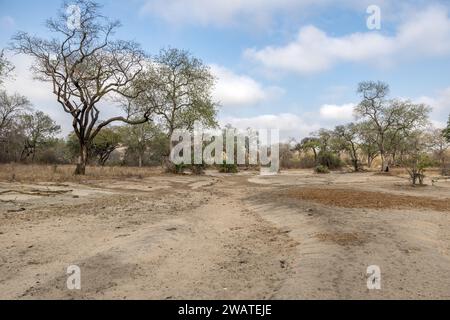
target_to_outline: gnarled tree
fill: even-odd
[[[47,20],[47,27],[55,36],[50,39],[46,39],[35,37],[23,32],[18,33],[13,40],[13,48],[16,52],[25,54],[34,58],[33,72],[36,79],[49,82],[53,85],[53,92],[64,111],[72,116],[74,131],[78,139],[80,147],[80,153],[75,174],[84,175],[88,158],[88,149],[93,140],[101,130],[116,121],[132,124],[147,122],[151,113],[150,109],[140,110],[140,116],[138,120],[131,120],[132,110],[128,110],[127,115],[114,117],[106,120],[100,120],[100,104],[111,103],[112,98],[123,97],[134,99],[139,95],[140,90],[134,86],[143,70],[146,60],[146,56],[137,43],[112,39],[116,30],[121,24],[117,21],[111,21],[101,15],[99,11],[100,7],[97,3],[86,0],[77,0],[72,3],[78,8],[77,16],[71,16],[67,9],[67,5],[63,5],[56,19]]]

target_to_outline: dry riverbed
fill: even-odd
[[[385,299],[402,298],[411,299],[450,298],[450,182],[443,181],[421,188],[411,188],[404,177],[378,175],[374,173],[315,175],[307,171],[290,171],[277,176],[260,176],[250,173],[235,176],[212,174],[200,177],[155,174],[149,177],[109,178],[75,182],[0,182],[0,299],[304,299]],[[67,268],[70,264],[81,267],[82,291],[71,291],[66,288]],[[382,273],[382,290],[368,290],[366,269],[372,265],[379,265]]]

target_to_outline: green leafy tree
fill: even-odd
[[[139,106],[144,106],[151,107],[154,113],[156,121],[162,124],[167,133],[169,140],[175,130],[180,129],[192,130],[196,121],[206,127],[216,127],[217,105],[212,98],[212,91],[215,80],[210,71],[209,67],[186,51],[177,49],[165,49],[155,58],[155,62],[153,66],[145,75],[145,85],[143,85],[146,89],[140,96],[137,101]],[[169,141],[169,153],[174,146]]]
[[[56,134],[60,133],[60,127],[49,116],[44,113],[40,111],[37,111],[32,113],[27,113],[22,116],[20,121],[23,132],[24,138],[24,144],[21,156],[21,161],[27,160],[31,155],[34,162],[37,149],[38,149],[44,146],[54,138]]]
[[[410,176],[411,182],[414,186],[418,184],[423,185],[425,177],[425,170],[435,164],[432,160],[427,153],[427,140],[424,133],[420,131],[413,131],[405,140],[405,145],[408,150],[406,157],[402,161],[403,166],[405,167]]]
[[[121,136],[117,128],[104,128],[94,139],[92,143],[90,148],[92,156],[97,158],[97,162],[100,166],[104,166],[109,159],[112,153],[120,146],[121,140]]]
[[[444,129],[444,137],[448,140],[446,141],[450,142],[450,115],[448,120],[447,127],[448,128]]]
[[[127,156],[136,157],[139,168],[144,165],[145,157],[149,160],[154,160],[157,158],[162,159],[163,155],[167,153],[166,143],[167,139],[160,127],[150,122],[139,125],[131,126],[130,125],[121,127],[119,130],[123,144],[127,147]]]
[[[100,132],[94,139],[87,150],[87,161],[91,163],[95,159],[98,165],[104,166],[109,159],[112,153],[120,146],[121,140],[121,136],[118,128],[106,128]],[[66,142],[66,146],[69,157],[73,159],[76,158],[80,151],[79,150],[80,146],[78,142],[78,138],[75,133],[71,133],[68,137]]]
[[[374,125],[369,121],[364,121],[357,124],[358,130],[358,139],[360,142],[360,148],[363,154],[367,160],[367,167],[371,168],[373,162],[379,154],[379,150],[377,142],[377,131]]]
[[[389,86],[382,82],[375,82],[371,81],[359,83],[358,92],[363,99],[355,109],[355,114],[360,118],[369,121],[375,130],[374,133],[382,163],[382,172],[388,168],[388,163],[387,159],[388,153],[387,147],[390,139],[394,138],[401,133],[406,134],[412,130],[418,128],[425,126],[428,122],[428,116],[431,110],[430,108],[422,104],[414,104],[409,101],[393,100],[388,100],[389,90]]]
[[[355,171],[360,171],[360,165],[359,154],[360,146],[358,141],[359,133],[359,129],[357,125],[353,123],[349,124],[344,126],[337,126],[334,131],[334,134],[339,142],[340,148],[347,152],[350,155],[351,161]]]
[[[313,152],[314,156],[314,160],[317,165],[318,161],[318,152],[319,154],[321,144],[319,139],[315,137],[308,137],[303,139],[299,145],[295,148],[299,151],[309,152],[309,151]]]

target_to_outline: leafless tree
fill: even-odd
[[[111,21],[100,14],[100,7],[97,3],[87,0],[77,0],[72,3],[80,10],[75,23],[70,23],[74,18],[69,14],[65,3],[55,19],[47,20],[47,27],[55,36],[50,39],[38,38],[24,32],[18,33],[13,39],[13,49],[18,53],[26,54],[34,58],[34,65],[32,70],[36,79],[49,82],[53,85],[53,93],[64,110],[73,117],[73,127],[80,144],[80,153],[75,174],[84,175],[88,158],[88,147],[99,132],[113,122],[122,122],[132,124],[137,124],[147,122],[151,114],[149,109],[139,110],[140,118],[136,120],[131,120],[132,110],[127,109],[127,115],[114,117],[106,120],[100,120],[100,104],[112,103],[113,98],[124,97],[135,99],[141,91],[135,85],[145,66],[146,60],[145,54],[137,43],[130,41],[113,40],[114,33],[121,24],[117,21]]]
[[[14,119],[15,118],[24,111],[30,106],[30,104],[27,98],[18,94],[8,95],[6,91],[0,89],[0,142]]]

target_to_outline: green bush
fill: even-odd
[[[184,163],[180,163],[182,164],[175,165],[175,173],[178,174],[183,174],[186,168],[185,164]]]
[[[226,161],[224,161],[219,170],[219,172],[224,173],[238,173],[238,168],[236,164],[227,164]]]
[[[329,174],[330,172],[329,168],[325,166],[321,165],[320,165],[315,168],[315,172],[319,174]]]
[[[327,167],[327,168],[332,170],[334,169],[338,169],[342,167],[342,162],[338,155],[335,154],[331,152],[320,152],[318,156],[318,161],[319,165]]]

